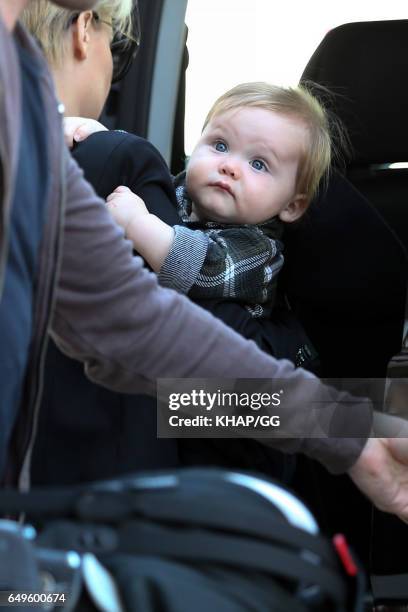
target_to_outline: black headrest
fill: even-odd
[[[310,80],[325,86],[338,95],[334,102],[334,110],[347,128],[355,154],[355,163],[380,163],[408,161],[408,20],[366,22],[345,24],[330,31],[325,37],[311,58],[300,80]]]
[[[285,224],[285,263],[279,281],[317,350],[322,363],[321,376],[352,377],[383,377],[390,357],[400,351],[404,312],[408,266],[406,253],[377,211],[349,181],[333,171],[327,191],[323,191],[312,203],[305,216],[297,224]]]
[[[312,302],[315,307],[327,312],[330,307],[330,317],[343,315],[360,321],[378,320],[388,316],[392,318],[404,302],[401,298],[405,293],[408,264],[403,248],[377,211],[349,181],[334,170],[331,176],[327,190],[322,192],[315,198],[306,214],[299,222],[285,225],[285,265],[282,271],[287,292],[300,300]]]

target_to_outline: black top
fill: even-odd
[[[138,469],[170,468],[178,464],[176,440],[158,440],[156,436],[156,403],[154,398],[116,393],[93,383],[85,376],[82,364],[63,355],[51,340],[45,365],[44,390],[36,445],[33,458],[32,479],[33,484],[68,484],[111,477]],[[93,135],[75,147],[73,154],[90,182],[101,197],[105,198],[120,184],[126,185],[143,199],[151,212],[158,214],[169,224],[178,223],[171,177],[161,156],[153,146],[142,138],[123,132],[101,132]]]
[[[82,364],[65,357],[50,340],[45,369],[44,390],[37,437],[32,466],[32,483],[39,485],[61,485],[112,477],[136,470],[176,467],[180,461],[184,464],[212,464],[262,470],[278,476],[287,472],[287,465],[281,461],[281,453],[262,447],[258,442],[250,440],[226,440],[210,441],[186,440],[179,444],[177,440],[156,438],[156,402],[153,398],[112,392],[93,383],[85,377]],[[142,138],[123,132],[100,132],[93,135],[76,147],[73,154],[89,180],[101,197],[105,198],[120,184],[126,185],[141,197],[150,211],[171,225],[179,223],[172,180],[164,160],[155,148]],[[284,323],[277,325],[268,320],[256,321],[241,305],[219,301],[200,301],[202,306],[246,337],[255,340],[260,347],[280,357],[288,356],[294,359],[293,348],[297,346],[297,334]]]
[[[85,178],[92,184],[98,195],[104,199],[119,185],[127,186],[143,199],[150,212],[158,216],[169,225],[174,225],[180,221],[176,210],[177,205],[171,176],[164,160],[155,147],[143,138],[121,131],[105,131],[94,134],[73,148],[73,156],[84,171]]]

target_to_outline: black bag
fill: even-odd
[[[191,469],[172,472],[148,473],[71,489],[36,490],[26,494],[6,490],[0,494],[0,511],[11,513],[25,511],[38,532],[35,542],[37,556],[41,550],[43,561],[52,550],[75,551],[84,566],[83,581],[87,587],[87,595],[69,597],[70,610],[124,610],[148,612],[214,611],[219,612],[270,611],[287,612],[362,610],[362,591],[361,574],[349,581],[331,543],[320,536],[313,516],[297,498],[279,485],[251,474],[207,469]],[[95,558],[113,575],[118,590],[116,595],[101,596],[101,585],[111,578],[105,575]],[[89,560],[94,558],[94,574],[89,569]],[[101,577],[99,581],[91,577],[99,572]],[[106,604],[115,600],[123,603]]]

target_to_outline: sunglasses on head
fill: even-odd
[[[139,39],[132,36],[132,38],[118,31],[114,36],[111,46],[111,50],[113,61],[113,70],[112,83],[115,83],[123,79],[128,72],[138,52],[140,44]]]
[[[128,72],[138,52],[140,45],[141,33],[140,20],[140,16],[137,4],[136,2],[132,14],[132,32],[130,36],[118,30],[116,31],[113,23],[114,36],[111,45],[111,49],[113,61],[113,70],[112,83],[115,83],[123,79]]]

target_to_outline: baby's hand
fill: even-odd
[[[141,216],[150,215],[142,199],[135,194],[128,188],[124,186],[119,186],[107,198],[107,208],[117,223],[122,227],[126,234],[131,223]]]
[[[132,243],[134,248],[145,260],[155,272],[159,271],[172,246],[174,239],[174,230],[156,216],[149,213],[142,199],[125,186],[119,186],[107,197],[107,206],[115,221],[123,228],[125,235]]]
[[[78,117],[64,117],[64,135],[66,144],[69,148],[73,147],[74,142],[79,142],[85,139],[94,133],[107,130],[107,128],[97,121],[93,119]]]

